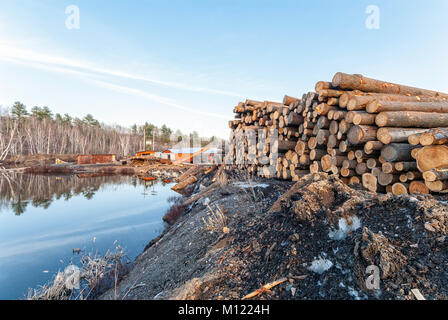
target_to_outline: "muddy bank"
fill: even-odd
[[[69,163],[76,163],[78,155],[74,154],[65,155],[57,154],[37,154],[35,155],[24,155],[9,157],[4,160],[5,161],[0,162],[0,167],[4,167],[5,169],[24,168],[31,167],[44,166],[51,165],[55,163],[57,159]]]
[[[144,178],[151,178],[171,180],[175,179],[189,168],[189,164],[175,165],[165,164],[161,163],[145,165],[134,165],[126,161],[115,161],[110,163],[98,164],[77,164],[77,155],[34,155],[30,156],[24,156],[9,158],[0,164],[0,170],[4,170],[8,172],[42,174],[56,174],[65,175],[69,174],[86,175],[134,175]]]
[[[379,195],[348,187],[339,180],[322,174],[306,176],[289,190],[294,184],[269,180],[250,180],[243,174],[229,173],[227,181],[189,206],[188,212],[156,240],[137,258],[131,271],[117,287],[118,299],[240,299],[265,285],[281,279],[281,283],[270,290],[260,290],[257,299],[415,299],[415,288],[427,299],[448,299],[448,256],[446,236],[448,229],[448,206],[443,198],[436,199],[432,196],[405,196]],[[372,290],[366,281],[369,276],[366,272],[367,266],[374,266],[378,272],[379,289]],[[193,196],[204,190],[212,183],[213,174],[203,178],[196,184]],[[108,292],[102,298],[113,299],[113,292]]]

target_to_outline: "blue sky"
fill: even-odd
[[[82,117],[89,112],[102,122],[129,126],[147,121],[159,125],[166,124],[187,133],[195,130],[206,136],[217,135],[223,137],[228,135],[227,120],[233,118],[232,108],[246,98],[280,101],[284,94],[296,96],[313,89],[316,81],[330,80],[335,72],[359,73],[379,79],[448,92],[448,1],[355,0],[273,1],[253,0],[201,1],[197,0],[167,1],[121,0],[0,0],[0,105],[7,107],[19,99],[30,108],[35,105],[48,106],[56,112]],[[380,10],[380,30],[370,30],[365,27],[367,5],[377,5]],[[65,10],[71,4],[80,8],[80,30],[68,30],[65,25],[67,17]]]

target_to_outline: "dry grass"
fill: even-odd
[[[108,250],[105,255],[101,255],[97,252],[84,255],[81,259],[80,276],[80,289],[72,289],[68,284],[69,274],[60,270],[53,281],[48,283],[37,289],[29,289],[27,297],[27,300],[87,300],[94,299],[109,289],[116,286],[118,282],[128,271],[128,266],[124,261],[126,257],[124,250],[118,245],[112,250]],[[78,266],[68,265],[73,268]]]
[[[227,218],[224,213],[218,205],[216,205],[216,209],[214,210],[207,204],[208,209],[209,208],[210,212],[208,216],[202,218],[207,230],[213,232],[219,232],[223,231],[227,224]]]
[[[174,224],[185,212],[187,207],[183,205],[183,197],[169,197],[168,202],[172,203],[171,207],[169,209],[162,219],[167,223],[170,225]]]

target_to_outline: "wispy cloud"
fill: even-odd
[[[28,66],[30,67],[48,71],[68,74],[80,77],[82,80],[102,88],[108,89],[119,93],[142,97],[157,103],[169,106],[181,110],[203,116],[212,117],[223,119],[228,119],[228,116],[221,114],[203,111],[183,105],[173,99],[150,93],[140,89],[134,88],[96,79],[89,73],[84,72],[62,67],[46,65],[41,63],[29,62],[14,58],[8,57],[4,57],[0,55],[0,60],[6,61],[12,63]]]
[[[138,96],[169,106],[185,111],[205,116],[220,118],[224,119],[228,119],[228,116],[220,114],[208,112],[203,111],[182,105],[171,99],[157,95],[149,93],[139,89],[114,84],[107,82],[92,79],[88,79],[87,81],[104,88],[112,90],[117,92],[131,95]]]
[[[126,71],[104,68],[100,68],[89,62],[41,53],[30,50],[26,50],[6,44],[0,44],[0,59],[9,61],[11,60],[24,62],[45,64],[51,66],[57,66],[67,68],[83,70],[85,72],[103,75],[118,77],[126,79],[147,82],[157,85],[176,89],[228,96],[233,97],[243,98],[243,95],[233,92],[198,86],[190,85],[183,83],[162,80],[153,78],[146,75],[132,74]]]

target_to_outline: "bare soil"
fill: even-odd
[[[281,181],[252,179],[243,174],[228,173],[228,182],[192,204],[184,215],[161,236],[150,243],[147,248],[136,260],[129,274],[113,289],[103,295],[104,299],[240,299],[264,285],[283,278],[288,280],[268,291],[264,290],[257,299],[416,299],[411,289],[418,289],[426,299],[448,299],[448,255],[446,235],[448,231],[448,207],[446,199],[428,195],[407,196],[379,195],[365,191],[361,187],[349,188],[336,178],[324,174],[308,175],[295,184]],[[207,221],[218,207],[226,216],[225,227],[208,228],[203,218]],[[366,268],[373,265],[379,269],[379,290],[368,289]],[[195,187],[193,196],[211,184],[213,175],[202,177]]]

